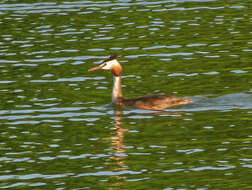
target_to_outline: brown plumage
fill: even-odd
[[[100,65],[89,69],[89,71],[93,71],[101,69],[108,70],[112,70],[114,77],[114,83],[112,95],[112,99],[114,103],[121,106],[126,107],[126,106],[139,108],[141,109],[158,110],[162,110],[168,108],[185,104],[192,103],[192,100],[185,98],[179,98],[174,96],[164,95],[149,95],[133,99],[125,99],[123,96],[121,86],[121,81],[122,67],[120,63],[117,59],[116,56],[111,56],[110,58],[106,60]]]
[[[121,106],[127,106],[134,107],[142,109],[159,110],[161,110],[172,107],[189,103],[192,103],[192,101],[188,99],[179,98],[174,96],[162,95],[157,94],[155,95],[149,95],[133,99],[131,99],[119,98],[116,103]]]

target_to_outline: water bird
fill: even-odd
[[[89,71],[94,71],[103,69],[104,70],[111,70],[113,74],[114,78],[114,81],[112,93],[112,102],[116,104],[117,105],[124,107],[134,107],[142,109],[153,110],[163,110],[168,108],[185,104],[192,103],[191,99],[175,97],[175,96],[156,94],[152,95],[148,95],[141,97],[132,99],[128,99],[124,98],[122,91],[121,85],[122,66],[120,62],[118,60],[116,55],[112,55],[98,66],[93,67],[88,70]]]

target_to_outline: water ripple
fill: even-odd
[[[191,168],[190,170],[194,171],[198,171],[213,170],[218,170],[216,171],[221,170],[227,170],[232,169],[237,167],[230,165],[223,165],[219,167],[207,166],[199,167],[195,168]]]

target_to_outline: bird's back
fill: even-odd
[[[121,105],[126,106],[133,106],[142,109],[157,110],[161,110],[172,107],[189,103],[192,103],[192,100],[184,98],[179,98],[174,96],[164,95],[149,95],[138,98],[132,99],[124,99],[122,100]]]

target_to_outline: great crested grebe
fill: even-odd
[[[157,95],[149,95],[133,99],[125,99],[123,96],[121,86],[121,81],[122,67],[120,63],[117,59],[117,55],[112,55],[100,65],[92,68],[87,71],[93,71],[102,69],[105,70],[112,70],[114,78],[114,82],[112,94],[112,101],[117,105],[125,107],[134,107],[142,109],[155,110],[161,110],[175,106],[191,103],[192,103],[192,100],[184,98],[180,98],[173,96],[155,94]]]

